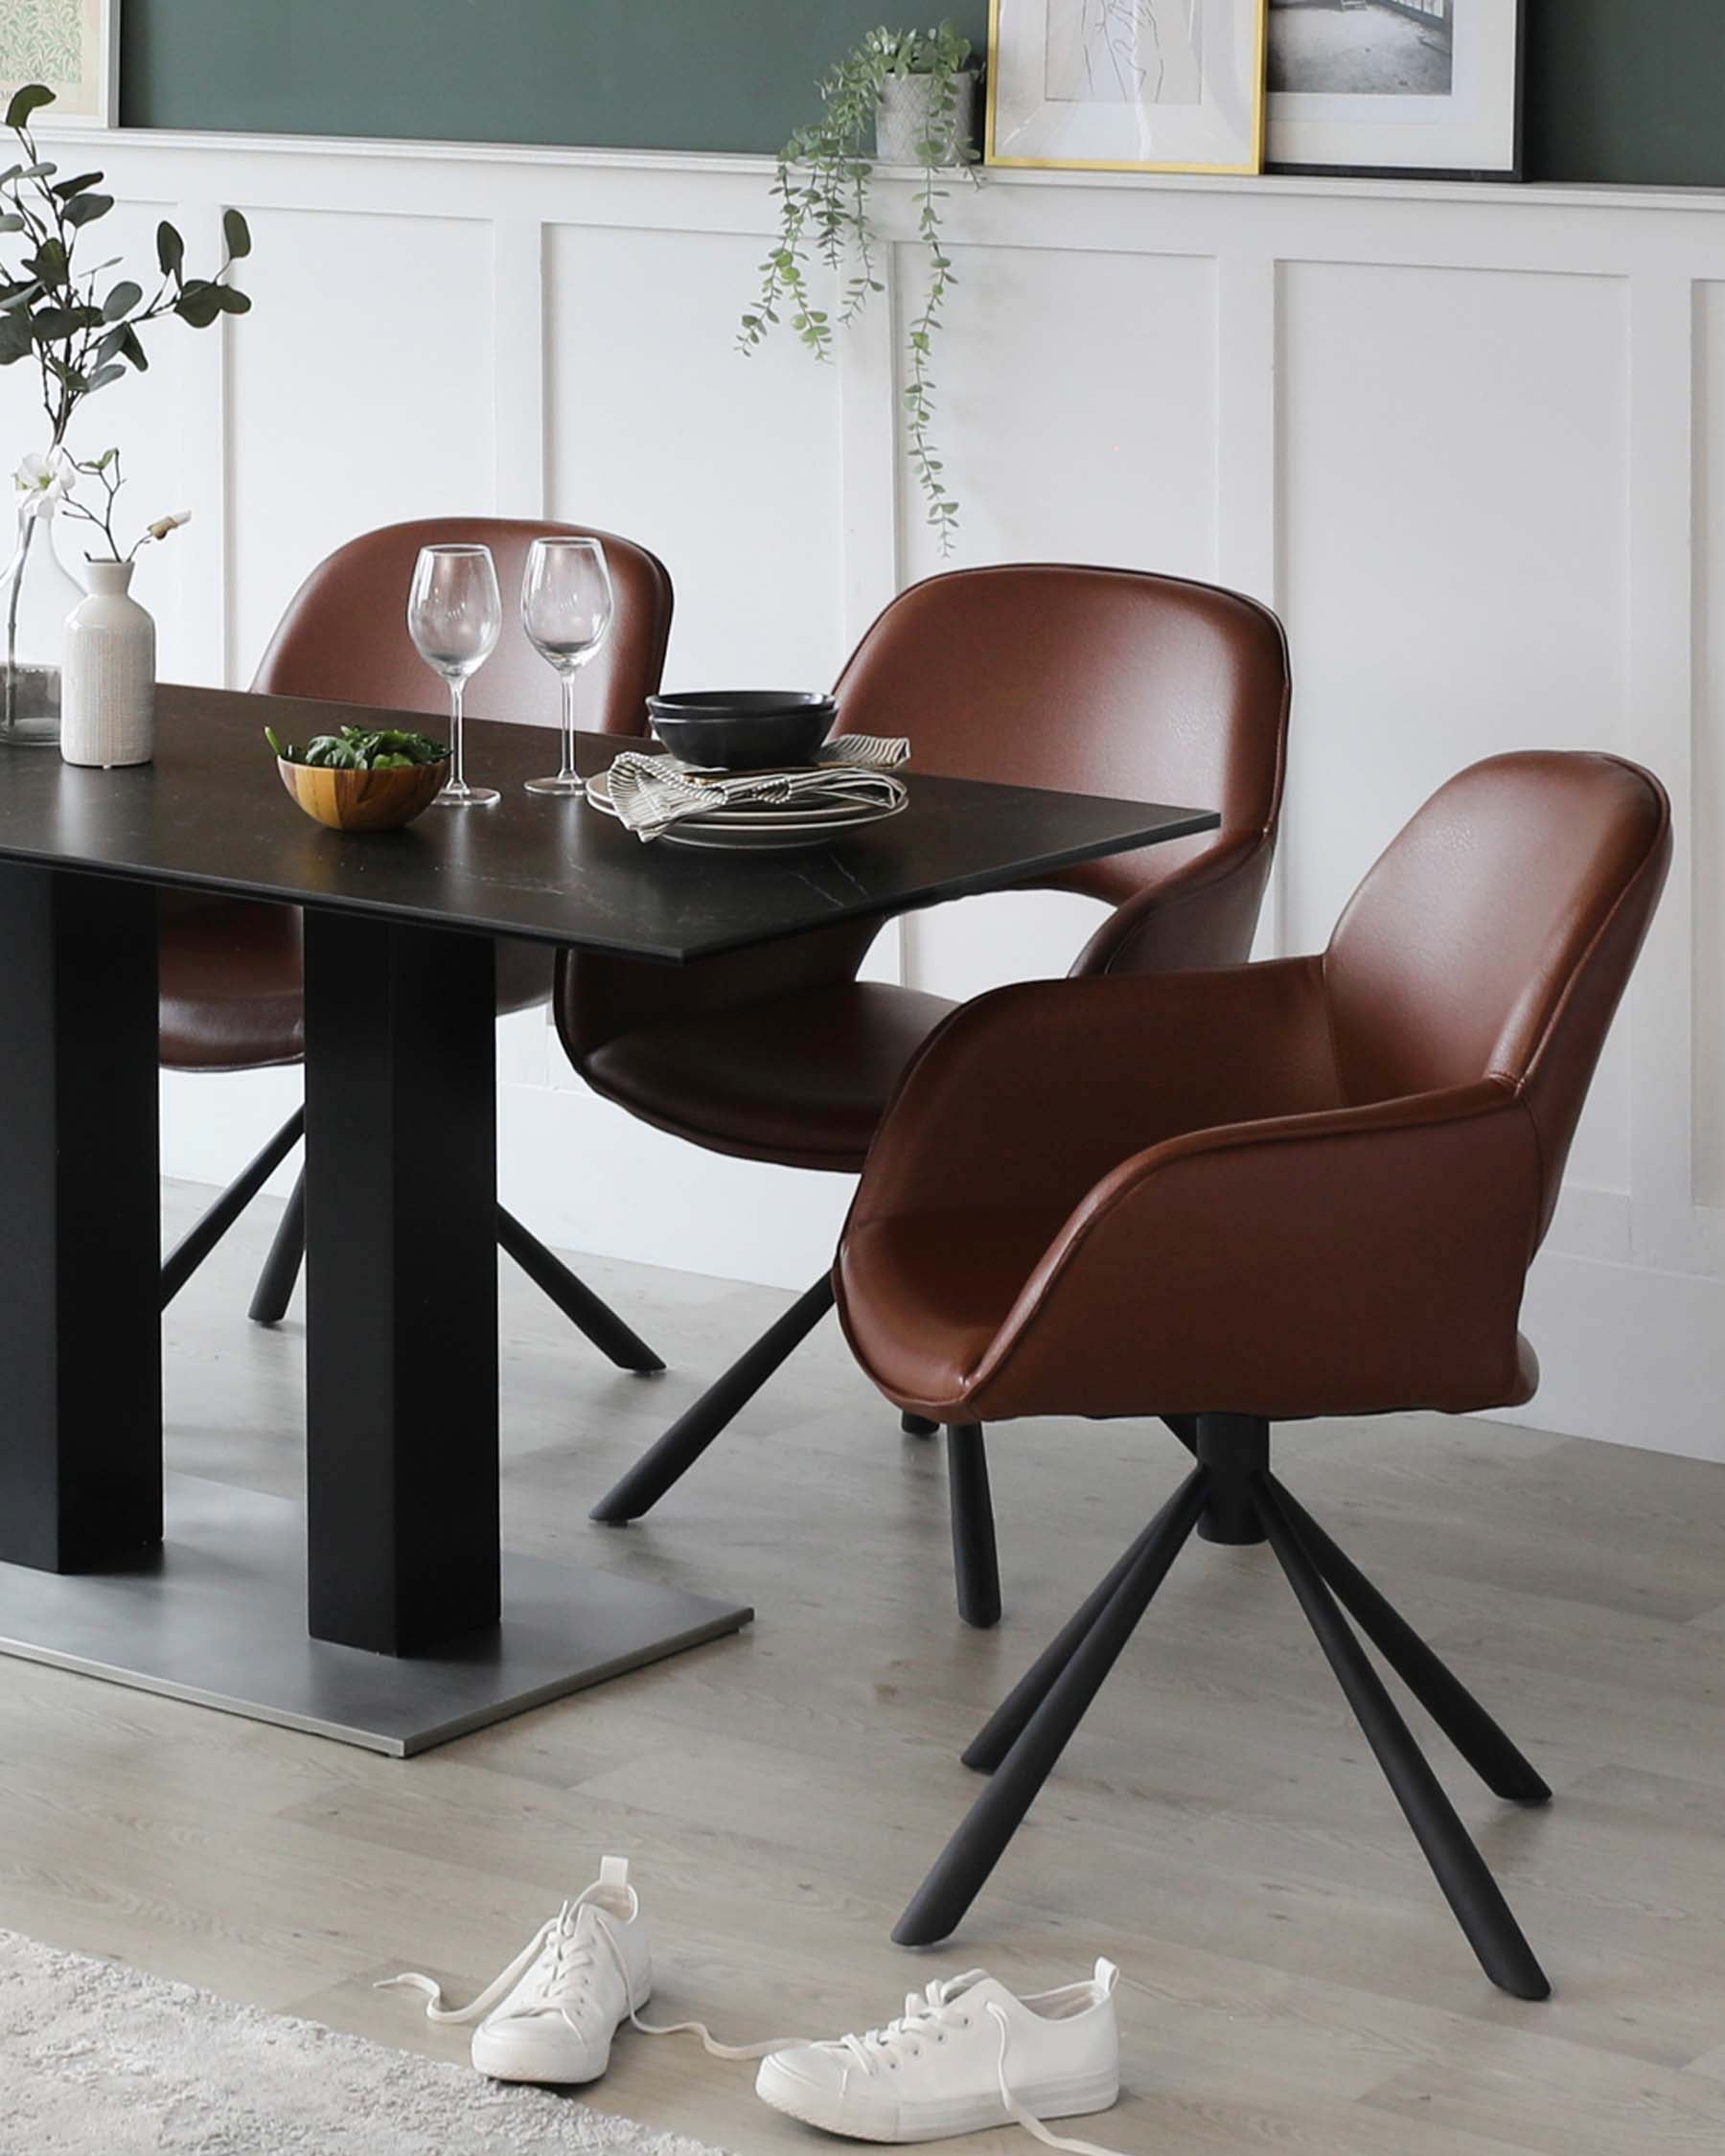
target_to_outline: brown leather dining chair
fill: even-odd
[[[1162,1415],[1196,1456],[1187,1478],[1017,1686],[963,1756],[991,1779],[903,1916],[894,1938],[917,1945],[947,1938],[969,1909],[1191,1531],[1229,1544],[1269,1543],[1471,1944],[1493,1982],[1522,1998],[1544,1998],[1550,1985],[1501,1893],[1342,1612],[1346,1612],[1493,1792],[1516,1803],[1544,1803],[1551,1791],[1519,1751],[1281,1483],[1270,1466],[1271,1423],[1311,1416],[1487,1411],[1529,1401],[1539,1373],[1518,1323],[1525,1275],[1551,1221],[1576,1118],[1669,868],[1670,807],[1653,776],[1609,755],[1540,752],[1497,756],[1454,778],[1422,809],[1365,879],[1322,955],[1208,972],[1013,987],[972,1002],[936,1034],[898,1089],[855,1198],[837,1266],[840,1319],[863,1369],[901,1410],[960,1427],[1037,1415]]]
[[[916,771],[1218,809],[1218,831],[1087,865],[1058,880],[1113,906],[1076,963],[1084,975],[1138,974],[1242,960],[1250,950],[1272,859],[1281,794],[1290,695],[1287,643],[1276,616],[1254,601],[1209,585],[1133,570],[1018,564],[938,575],[895,598],[865,635],[838,681],[839,731],[909,737]],[[562,954],[556,1018],[574,1067],[596,1090],[655,1126],[710,1150],[787,1166],[856,1175],[902,1068],[953,1005],[927,992],[855,977],[880,923],[866,922],[678,970],[636,968],[583,952]],[[826,1272],[661,1437],[593,1510],[593,1518],[617,1525],[643,1515],[694,1462],[833,1304]],[[1000,1594],[985,1456],[978,1434],[948,1438],[959,1611],[972,1625],[998,1621]],[[934,1426],[910,1418],[907,1430],[927,1436]]]
[[[596,732],[640,736],[646,725],[645,699],[659,685],[674,607],[670,577],[655,556],[629,539],[579,526],[492,517],[425,519],[381,527],[342,545],[310,572],[285,613],[252,683],[258,692],[447,717],[447,691],[418,654],[406,628],[406,597],[418,553],[424,545],[469,540],[491,546],[505,602],[505,632],[469,695],[476,717],[557,719],[560,709],[557,678],[517,627],[514,605],[530,542],[538,536],[597,536],[606,549],[616,602],[610,632],[582,679],[584,724]],[[160,1055],[168,1069],[223,1072],[298,1064],[304,1047],[300,915],[294,908],[255,902],[164,892],[160,919]],[[498,1243],[588,1338],[618,1365],[646,1373],[664,1367],[651,1348],[510,1213],[498,1207]],[[304,1110],[298,1110],[174,1249],[163,1265],[163,1304],[170,1302],[303,1135]],[[255,1322],[276,1323],[285,1314],[304,1255],[304,1172],[293,1190],[250,1308]],[[500,942],[496,954],[499,1015],[545,1002],[553,986],[551,955],[540,947]]]

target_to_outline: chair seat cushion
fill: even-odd
[[[1044,1255],[1065,1227],[1066,1215],[1046,1207],[982,1206],[891,1215],[847,1227],[839,1259],[839,1317],[858,1361],[895,1405],[939,1421],[1012,1419],[1022,1414],[1207,1412],[1228,1352],[1201,1342],[1194,1362],[1184,1329],[1165,1324],[1155,1279],[1133,1283],[1142,1305],[1142,1326],[1128,1349],[1133,1371],[1119,1398],[1093,1398],[1087,1372],[1021,1370],[1004,1384],[998,1370],[978,1392],[977,1376]],[[1405,1385],[1378,1384],[1367,1407],[1339,1380],[1334,1397],[1296,1395],[1297,1376],[1259,1397],[1252,1332],[1245,1330],[1236,1342],[1246,1387],[1242,1411],[1281,1419],[1430,1409],[1460,1412],[1526,1403],[1538,1388],[1538,1360],[1525,1336],[1515,1335],[1514,1369],[1506,1386],[1501,1367],[1469,1392],[1453,1392],[1454,1371],[1411,1363]]]
[[[160,1061],[169,1069],[229,1071],[297,1063],[304,1054],[303,951],[300,914],[295,907],[200,894],[164,891],[160,903]],[[503,1014],[548,1001],[554,954],[549,947],[502,941],[496,947],[498,1013]]]
[[[883,982],[845,982],[756,1000],[717,1012],[642,1027],[610,1040],[587,1056],[583,1072],[598,1091],[652,1124],[714,1151],[797,1167],[858,1173],[899,1077],[923,1042],[954,1006],[942,998]]]
[[[303,975],[301,916],[295,907],[197,894],[163,892],[160,903],[160,1061],[174,1069],[233,1070],[297,1063],[304,1051]]]
[[[963,1401],[981,1360],[1002,1326],[1027,1278],[1064,1225],[1066,1214],[1044,1207],[992,1207],[892,1216],[848,1229],[840,1256],[843,1292],[839,1305],[842,1324],[863,1366],[895,1404],[933,1414]]]

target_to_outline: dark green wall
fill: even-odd
[[[1725,126],[1720,118],[1725,90],[1725,0],[1526,0],[1528,28],[1525,154],[1528,178],[1675,185],[1725,185]]]
[[[812,85],[862,34],[884,20],[951,17],[985,44],[987,0],[924,0],[908,16],[894,18],[893,0],[123,0],[123,118],[126,125],[687,149],[774,150],[810,113]]]
[[[886,0],[124,0],[123,120],[134,126],[728,150],[772,150],[810,111],[811,86],[834,57],[873,23],[932,20],[940,0],[904,13]],[[1528,0],[1527,173],[1534,179],[1725,185],[1725,0]],[[980,45],[985,36],[986,0],[946,0],[945,11]]]

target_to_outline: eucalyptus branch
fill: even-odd
[[[94,171],[58,180],[58,166],[39,154],[31,116],[56,101],[50,89],[28,83],[12,97],[3,123],[16,140],[20,158],[0,173],[0,235],[18,237],[26,251],[16,265],[0,269],[0,367],[34,358],[52,451],[59,448],[83,400],[149,364],[139,331],[171,313],[195,330],[208,328],[225,314],[243,314],[252,303],[233,282],[234,265],[251,252],[249,228],[238,209],[223,213],[223,261],[208,279],[185,276],[185,241],[171,222],[158,225],[156,248],[160,286],[148,302],[140,283],[122,277],[99,301],[97,280],[116,260],[85,271],[76,261],[81,234],[114,209],[114,198],[102,191],[103,172]]]
[[[875,275],[872,230],[866,215],[866,194],[871,169],[865,160],[856,159],[850,167],[850,203],[849,219],[854,242],[855,271],[845,290],[840,320],[846,324],[855,319],[865,305],[870,294],[884,290],[884,286]]]
[[[930,285],[908,338],[905,403],[908,457],[943,554],[950,552],[959,515],[932,440],[934,381],[929,363],[955,275],[941,240],[942,172],[956,166],[975,182],[976,149],[957,136],[958,86],[971,65],[971,47],[949,21],[928,32],[871,31],[820,82],[821,118],[793,135],[778,161],[770,192],[778,204],[778,232],[762,264],[759,295],[740,322],[738,343],[745,355],[759,349],[774,327],[786,323],[818,360],[831,357],[835,324],[811,298],[811,276],[817,262],[839,284],[838,326],[850,324],[884,285],[877,271],[877,237],[867,210],[876,122],[884,89],[894,80],[915,76],[929,82],[927,131],[916,151],[922,168],[918,195],[918,238],[927,255]]]
[[[932,441],[933,378],[928,370],[934,339],[948,294],[955,279],[951,262],[940,244],[936,202],[941,192],[932,187],[932,173],[927,168],[919,196],[919,235],[930,252],[930,275],[923,308],[908,336],[908,378],[903,394],[906,407],[908,458],[925,498],[929,519],[939,535],[942,554],[950,552],[959,509],[942,476],[944,468]]]

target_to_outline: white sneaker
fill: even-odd
[[[408,1972],[385,1982],[426,1992],[427,2018],[442,2023],[479,2022],[472,2042],[472,2063],[481,2073],[500,2080],[571,2086],[594,2080],[607,2071],[614,2031],[652,1996],[652,1967],[646,1926],[625,1859],[606,1857],[597,1881],[561,1910],[477,1998],[460,2009],[443,2007],[441,1986],[428,1977]]]
[[[757,2076],[757,2092],[768,2104],[806,2123],[836,2134],[876,2143],[912,2143],[946,2138],[1016,2122],[1052,2148],[1089,2151],[1092,2145],[1049,2135],[1042,2121],[1097,2113],[1113,2106],[1118,2096],[1118,2040],[1114,1995],[1118,1972],[1113,1963],[1099,1959],[1092,1980],[1022,2000],[981,1970],[930,1984],[923,1994],[909,1994],[903,2017],[862,2034],[779,2051],[766,2058]]]

